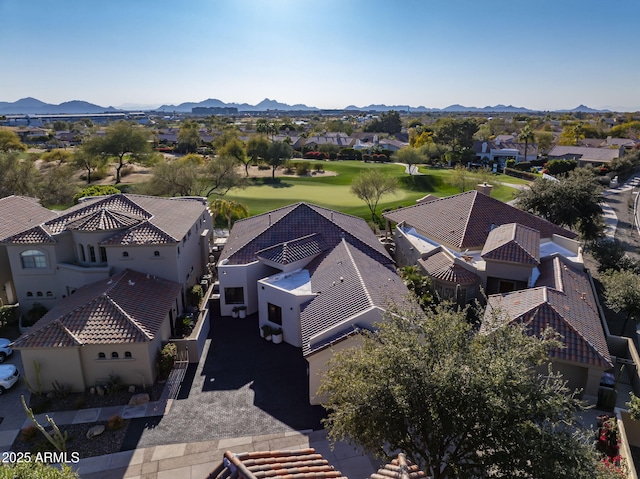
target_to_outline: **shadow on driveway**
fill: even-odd
[[[244,319],[212,318],[210,340],[197,367],[190,366],[177,399],[173,403],[169,414],[161,418],[145,418],[132,420],[122,450],[172,443],[195,442],[226,438],[270,434],[296,430],[321,429],[321,420],[326,413],[322,407],[309,405],[307,363],[299,349],[284,343],[276,345],[259,337],[257,314]]]

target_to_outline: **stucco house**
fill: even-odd
[[[90,387],[108,381],[110,375],[118,376],[125,384],[152,385],[156,377],[156,355],[162,344],[170,338],[171,324],[182,310],[180,298],[183,285],[156,277],[126,269],[107,279],[103,279],[77,289],[74,294],[59,302],[27,332],[12,344],[14,348],[20,350],[27,380],[34,387],[39,383],[45,391],[51,389],[54,380],[74,391],[83,391]],[[39,364],[39,374],[35,369],[34,363]]]
[[[355,333],[362,329],[371,329],[380,321],[389,304],[406,301],[408,290],[395,271],[394,262],[364,220],[311,204],[299,203],[236,222],[230,234],[217,266],[220,285],[222,315],[231,315],[233,307],[244,306],[249,313],[259,313],[259,326],[266,325],[282,329],[284,341],[301,349],[309,364],[310,400],[312,404],[319,404],[321,400],[316,394],[320,376],[332,351],[352,345],[357,339]]]
[[[574,146],[556,145],[548,152],[548,160],[557,159],[562,159],[567,160],[572,159],[578,161],[578,166],[583,167],[589,165],[596,166],[610,162],[615,159],[622,157],[625,153],[624,146],[616,145],[612,145],[612,147],[602,147],[598,148],[581,146]]]
[[[3,245],[6,250],[18,301],[25,312],[38,302],[49,309],[81,287],[107,278],[113,274],[129,269],[160,277],[183,285],[184,289],[196,283],[206,272],[212,228],[212,218],[205,198],[190,197],[167,198],[122,194],[99,197],[91,197],[51,218],[43,217],[2,240]],[[0,216],[10,210],[15,212],[14,205],[0,203]]]
[[[528,143],[525,149],[525,143],[518,142],[512,139],[503,140],[499,135],[494,141],[474,141],[472,148],[475,154],[477,163],[488,164],[498,163],[501,167],[505,167],[507,159],[514,159],[516,163],[534,160],[538,157],[538,147],[537,143]]]
[[[613,366],[609,353],[603,323],[591,283],[582,261],[581,249],[574,233],[540,218],[494,199],[478,190],[439,199],[430,198],[416,205],[383,214],[389,223],[395,223],[396,259],[399,265],[416,265],[430,278],[440,296],[464,303],[480,297],[481,291],[488,295],[487,321],[495,311],[503,321],[519,321],[528,324],[533,335],[550,325],[562,335],[565,348],[553,352],[552,357],[555,368],[561,371],[572,387],[583,388],[586,394],[595,395],[603,372]]]
[[[3,242],[8,238],[41,223],[57,217],[57,213],[41,206],[38,199],[29,197],[11,195],[0,199],[0,283],[2,287],[0,291],[0,304],[14,304],[18,301],[13,280],[6,246]]]

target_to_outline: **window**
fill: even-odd
[[[33,297],[33,292],[29,291],[27,293],[27,297]]]
[[[515,282],[511,281],[500,280],[499,285],[499,293],[506,293],[511,292],[515,290]]]
[[[53,295],[52,291],[47,291],[46,296],[49,297],[53,297]]]
[[[278,306],[268,302],[268,320],[273,323],[280,325],[282,325],[282,307]]]
[[[43,295],[42,291],[39,291],[36,293],[37,297],[42,297]]]
[[[93,245],[89,245],[88,247],[89,251],[90,262],[95,263],[96,261],[96,256],[95,249]]]
[[[122,257],[126,258],[129,257],[129,253],[127,251],[123,251],[122,253]]]
[[[155,252],[154,250],[154,257],[158,257],[160,256],[160,252],[156,250]]]
[[[80,259],[82,262],[86,262],[86,257],[84,247],[82,244],[77,245],[79,246]]]
[[[45,254],[41,251],[37,250],[27,250],[21,254],[22,267],[26,269],[43,269],[47,267]]]
[[[114,359],[120,358],[119,357],[119,356],[118,352],[112,352],[111,354],[111,358]]]
[[[98,355],[98,358],[101,359],[105,359],[106,357],[105,353],[104,352],[100,352]]]
[[[224,289],[225,293],[225,304],[244,304],[244,291],[242,287],[230,287]]]
[[[132,358],[132,353],[130,351],[126,351],[125,354],[125,358],[130,358],[128,359]]]
[[[100,254],[102,264],[107,262],[107,255],[106,248],[104,247],[100,247]]]

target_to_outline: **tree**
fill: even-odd
[[[81,198],[88,197],[99,196],[103,196],[116,194],[120,194],[121,190],[113,186],[109,185],[94,185],[82,189],[77,193],[73,197],[73,203],[77,204]]]
[[[0,479],[80,479],[79,473],[74,472],[69,465],[64,464],[59,468],[53,465],[43,462],[34,460],[31,462],[17,462],[9,464],[4,464],[0,471]],[[32,453],[33,458],[36,453]]]
[[[453,186],[458,189],[462,192],[464,192],[472,179],[473,178],[468,169],[462,164],[458,164],[453,169],[449,179],[449,183]]]
[[[384,175],[376,169],[370,169],[364,171],[354,178],[350,188],[351,192],[366,203],[370,210],[373,221],[377,223],[377,216],[376,212],[377,206],[382,195],[395,193],[397,186],[397,179]]]
[[[426,308],[433,302],[432,285],[430,278],[422,273],[418,266],[406,266],[398,270],[398,272],[404,283],[412,294],[414,294],[419,303],[422,308]]]
[[[608,270],[613,270],[617,271],[624,269],[635,271],[640,270],[640,265],[627,255],[623,245],[619,239],[608,237],[596,239],[590,246],[592,255],[598,263],[598,271],[602,273]]]
[[[104,170],[109,159],[104,155],[96,155],[86,151],[82,146],[73,154],[73,161],[76,167],[85,171],[86,171],[86,176],[87,184],[91,184],[91,175],[96,172]]]
[[[553,133],[545,131],[535,131],[535,140],[537,143],[539,152],[545,154],[550,150],[554,139]]]
[[[541,338],[524,334],[524,326],[503,325],[486,334],[473,334],[464,312],[440,305],[423,311],[418,308],[390,311],[375,332],[363,332],[362,346],[338,352],[330,359],[328,371],[322,380],[319,392],[329,398],[325,404],[329,414],[324,424],[332,441],[345,440],[387,460],[401,451],[434,479],[484,477],[555,478],[593,478],[597,461],[589,432],[582,430],[576,419],[576,411],[583,409],[575,393],[568,391],[562,378],[550,371],[542,376],[534,372],[548,364],[548,350],[560,344],[547,332]]]
[[[18,135],[14,131],[2,128],[0,128],[0,152],[17,151],[26,151],[26,147],[21,141]]]
[[[524,160],[525,162],[528,161],[527,156],[529,142],[533,141],[535,138],[534,133],[530,126],[531,125],[526,124],[521,130],[518,136],[518,141],[525,143]]]
[[[426,162],[426,158],[424,154],[417,148],[410,146],[401,149],[395,152],[392,157],[393,160],[399,163],[408,164],[408,173],[411,175],[415,171],[417,174],[417,166],[415,169],[413,165],[422,164]]]
[[[194,121],[185,121],[180,127],[177,138],[177,151],[184,153],[195,153],[202,142],[199,130],[199,124]]]
[[[604,287],[605,305],[616,313],[625,312],[625,320],[620,334],[624,335],[628,322],[632,317],[637,318],[640,313],[640,276],[634,272],[629,270],[610,270],[601,275],[601,280]]]
[[[438,120],[434,126],[435,130],[434,140],[437,143],[447,146],[455,161],[461,161],[471,149],[473,145],[473,138],[479,127],[475,119],[459,119],[446,117]]]
[[[202,186],[200,190],[202,196],[208,197],[214,194],[222,197],[233,188],[244,188],[246,185],[246,181],[238,172],[236,159],[228,156],[223,156],[208,160],[203,166],[201,178]]]
[[[522,209],[538,215],[558,225],[576,229],[585,240],[595,240],[602,232],[602,189],[592,172],[584,168],[579,168],[569,172],[567,176],[556,181],[539,178],[532,183],[529,189],[519,190],[516,194],[517,206]]]
[[[12,195],[18,195],[36,197],[38,192],[38,185],[41,177],[40,173],[31,159],[21,159],[15,151],[10,153],[0,153],[0,197],[4,197]]]
[[[269,143],[266,137],[262,135],[255,135],[250,138],[247,143],[246,151],[248,159],[245,164],[245,170],[247,178],[248,176],[248,168],[249,162],[253,162],[254,164],[261,160],[266,161],[268,155]]]
[[[249,214],[248,208],[245,204],[237,202],[233,200],[227,200],[219,198],[212,201],[210,205],[214,222],[216,217],[220,215],[224,216],[227,220],[228,231],[230,231],[232,226],[232,218],[235,217],[239,219],[247,217]]]
[[[221,147],[217,151],[218,156],[229,156],[233,158],[237,161],[245,166],[245,173],[248,178],[248,166],[251,160],[247,155],[244,144],[241,140],[235,137],[228,141]]]
[[[270,144],[267,151],[267,160],[272,168],[272,180],[275,180],[275,172],[278,167],[286,160],[291,158],[293,153],[292,147],[288,144],[284,142],[279,141],[275,141]]]
[[[104,136],[95,136],[91,138],[83,144],[82,149],[85,154],[92,157],[101,157],[106,159],[113,157],[117,158],[115,183],[118,184],[121,180],[121,170],[125,165],[134,163],[149,164],[154,158],[153,152],[149,142],[148,143],[149,135],[147,131],[123,120],[116,123],[108,127]]]
[[[381,113],[379,118],[372,121],[367,124],[364,129],[365,132],[381,132],[393,135],[402,131],[402,125],[399,113],[391,109],[390,111]]]

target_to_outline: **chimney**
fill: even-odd
[[[476,188],[477,191],[487,196],[490,196],[493,186],[485,182],[477,185]]]

